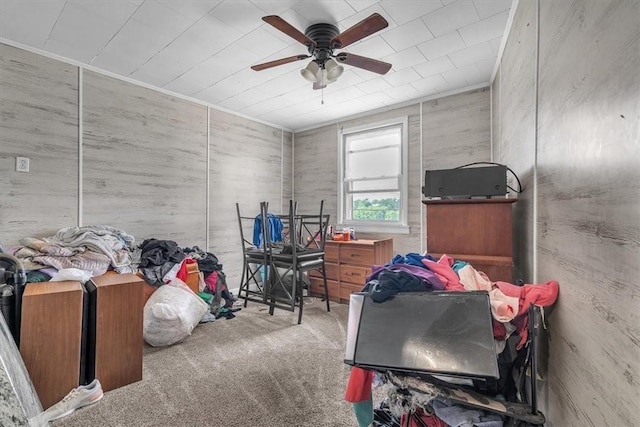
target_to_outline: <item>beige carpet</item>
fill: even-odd
[[[343,363],[348,305],[332,303],[330,314],[321,299],[310,299],[304,310],[302,325],[297,325],[297,313],[279,310],[271,317],[266,306],[254,303],[236,313],[236,319],[219,319],[212,323],[199,325],[185,341],[170,347],[160,348],[145,347],[143,377],[142,381],[106,393],[102,400],[55,422],[52,426],[218,426],[223,427],[278,426],[358,426],[349,404],[343,400],[349,367]]]

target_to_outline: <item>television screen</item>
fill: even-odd
[[[386,369],[486,379],[499,377],[488,293],[483,291],[467,292],[445,292],[401,293],[383,303],[376,303],[365,293],[352,294],[350,301],[345,362],[352,365],[377,369]]]

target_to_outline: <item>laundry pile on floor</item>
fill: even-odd
[[[237,301],[227,288],[225,273],[215,254],[202,250],[197,246],[181,248],[175,241],[151,238],[136,246],[134,236],[121,229],[104,225],[90,225],[90,226],[62,228],[50,237],[31,237],[20,239],[20,246],[8,249],[8,252],[20,260],[27,273],[27,283],[44,282],[52,280],[79,280],[84,283],[92,277],[99,276],[111,271],[119,273],[139,273],[149,285],[160,288],[167,284],[185,282],[188,276],[187,265],[196,263],[202,275],[197,295],[199,300],[206,304],[206,313],[196,320],[209,323],[220,317],[231,319],[240,308],[233,305]]]
[[[451,257],[445,254],[437,259],[427,254],[409,253],[405,255],[397,255],[386,265],[373,267],[362,291],[367,293],[375,303],[382,303],[401,292],[449,291],[453,292],[476,291],[486,291],[489,296],[497,361],[500,374],[494,395],[498,395],[509,401],[515,401],[518,392],[512,372],[523,359],[528,336],[528,309],[531,304],[544,307],[554,304],[559,294],[559,284],[554,280],[539,284],[526,284],[522,286],[500,281],[492,281],[484,272],[476,270],[471,264]],[[413,426],[469,426],[502,427],[504,422],[500,416],[475,409],[471,410],[444,400],[434,400],[409,416],[402,417],[403,410],[392,411],[387,398],[377,409],[373,410],[371,389],[374,378],[374,372],[353,366],[344,399],[352,403],[360,426]],[[467,385],[473,385],[472,380],[467,380]]]

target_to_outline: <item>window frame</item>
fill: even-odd
[[[338,196],[337,211],[338,227],[354,227],[357,231],[402,234],[408,234],[410,230],[408,224],[408,201],[409,195],[408,182],[409,178],[408,167],[408,116],[402,116],[369,124],[345,128],[343,127],[338,128]],[[346,156],[346,140],[349,135],[376,131],[380,128],[399,127],[401,135],[400,154],[401,165],[399,189],[400,195],[399,221],[390,222],[376,221],[346,220],[347,197],[350,193],[346,190],[349,182],[345,178]],[[379,178],[385,178],[382,174]]]

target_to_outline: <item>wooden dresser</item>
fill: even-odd
[[[370,273],[373,265],[383,265],[391,261],[393,254],[393,239],[386,239],[382,240],[329,241],[325,242],[325,264],[328,283],[329,298],[335,302],[348,303],[351,292],[360,292],[366,283],[365,279]],[[316,270],[309,273],[311,295],[322,296],[324,292],[322,276]]]
[[[427,252],[436,258],[445,253],[457,260],[466,261],[473,265],[476,270],[485,272],[492,281],[504,281],[514,283],[513,270],[512,206],[517,199],[495,198],[487,199],[422,200],[426,207],[427,241]]]

